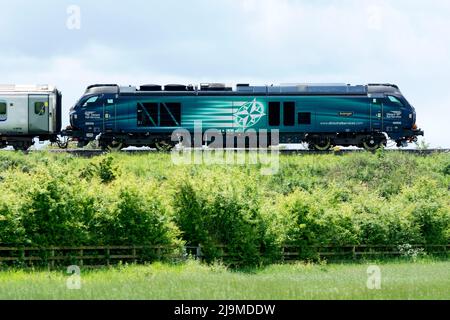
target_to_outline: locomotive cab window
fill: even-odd
[[[388,96],[389,101],[393,103],[397,104],[401,106],[403,106],[403,103],[397,98],[393,96]]]
[[[88,107],[96,104],[97,101],[98,103],[99,97],[100,96],[93,96],[86,100],[84,104],[83,103],[83,107]]]
[[[269,102],[269,116],[268,114],[269,120],[269,126],[279,126],[280,124],[280,102]]]
[[[295,102],[284,102],[284,106],[283,121],[285,126],[294,126],[295,124]]]
[[[45,103],[43,102],[35,102],[34,107],[34,111],[36,115],[44,115],[45,113]]]

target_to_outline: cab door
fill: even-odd
[[[370,112],[370,117],[371,131],[376,132],[383,132],[383,99],[381,98],[373,98],[371,103]]]
[[[49,95],[29,95],[28,102],[28,123],[29,133],[34,134],[40,134],[49,132]]]
[[[109,96],[105,95],[103,102],[103,111],[104,127],[103,129],[105,133],[117,132],[116,131],[116,116],[117,118],[116,102],[114,98],[114,96]]]

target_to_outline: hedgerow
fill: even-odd
[[[0,245],[59,246],[98,245],[160,245],[177,246],[184,243],[189,246],[201,245],[206,261],[212,261],[226,254],[231,262],[238,265],[256,265],[280,260],[282,247],[294,246],[304,260],[318,258],[317,246],[365,245],[446,244],[450,241],[450,177],[448,169],[450,157],[447,153],[423,157],[409,154],[393,153],[335,155],[280,156],[280,169],[277,175],[265,176],[260,174],[260,165],[176,165],[171,162],[170,155],[159,154],[139,155],[116,154],[89,159],[40,152],[26,155],[12,152],[0,152]]]

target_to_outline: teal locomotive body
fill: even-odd
[[[204,139],[208,141],[207,132],[212,129],[225,134],[238,136],[250,131],[259,136],[263,132],[269,136],[276,131],[280,141],[274,141],[269,138],[269,143],[298,143],[307,142],[312,149],[326,150],[335,145],[363,147],[372,151],[386,143],[388,139],[395,140],[398,146],[404,146],[409,142],[416,141],[418,136],[424,133],[416,127],[416,111],[404,97],[397,86],[388,84],[352,85],[315,85],[311,84],[276,86],[252,86],[245,84],[238,84],[235,89],[221,84],[205,84],[198,86],[168,85],[163,88],[157,85],[146,85],[139,87],[121,87],[117,85],[91,85],[70,112],[70,133],[82,146],[97,138],[102,147],[148,146],[153,147],[160,143],[175,144],[172,133],[178,129],[183,129],[193,134],[198,126]]]

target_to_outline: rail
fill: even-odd
[[[296,155],[319,154],[330,154],[339,155],[355,153],[362,153],[369,152],[361,149],[345,149],[324,151],[300,149],[250,149],[246,150],[242,149],[190,149],[183,152],[189,152],[198,151],[206,153],[216,151],[218,150],[230,152],[231,151],[236,153],[243,152],[265,152],[269,153],[278,152],[279,154]],[[108,151],[97,149],[49,149],[47,150],[31,150],[26,153],[32,153],[44,151],[57,154],[67,154],[85,157],[92,157],[110,153]],[[441,153],[450,153],[450,149],[385,149],[384,152],[391,153],[403,153],[419,155],[431,155]],[[126,150],[117,151],[124,154],[141,154],[164,153],[169,153],[172,151],[161,151],[150,149],[124,149]]]

